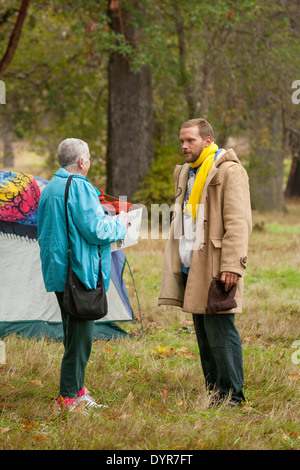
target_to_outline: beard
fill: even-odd
[[[203,148],[198,152],[192,151],[188,151],[184,152],[184,159],[186,163],[193,163],[197,160],[201,153],[203,149]]]

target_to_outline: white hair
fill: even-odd
[[[87,143],[79,139],[73,138],[67,138],[60,143],[57,150],[57,156],[60,166],[64,168],[76,166],[80,158],[84,158],[84,161],[88,160],[89,152],[89,148]]]

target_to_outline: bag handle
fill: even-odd
[[[70,255],[70,245],[69,228],[69,224],[67,210],[67,204],[69,189],[71,183],[71,179],[72,179],[74,175],[73,174],[68,177],[68,178],[65,189],[65,207],[66,225],[68,241],[68,252]]]
[[[74,174],[71,174],[68,178],[65,189],[65,208],[66,224],[68,243],[68,256],[69,262],[71,265],[70,256],[70,243],[69,228],[69,224],[67,210],[67,204],[69,189],[71,183],[72,177],[73,179]],[[99,259],[99,271],[102,276],[102,270],[101,257],[100,246],[98,247]]]

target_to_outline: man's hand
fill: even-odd
[[[237,277],[238,277],[236,273],[226,272],[224,272],[221,274],[220,281],[225,284],[224,285],[225,291],[227,291],[231,289],[231,287],[237,283]]]

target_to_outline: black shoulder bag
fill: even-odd
[[[107,314],[108,308],[107,300],[101,268],[101,263],[100,248],[99,251],[99,275],[96,289],[87,289],[83,283],[78,278],[71,267],[70,247],[69,224],[67,210],[67,203],[69,188],[73,175],[70,175],[66,184],[65,193],[65,205],[66,225],[68,241],[68,273],[63,298],[63,307],[69,315],[82,319],[89,320],[97,320],[102,318]]]

